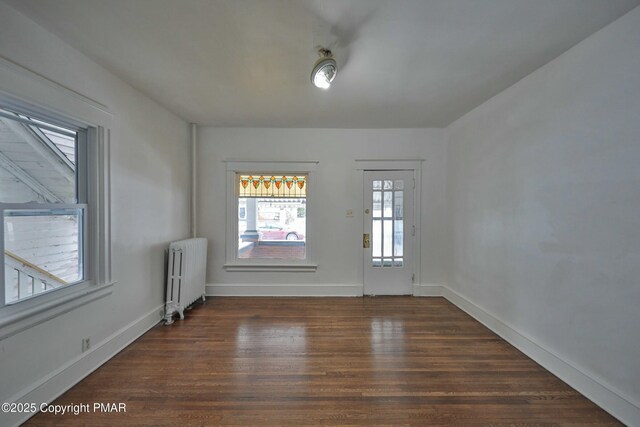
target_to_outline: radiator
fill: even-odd
[[[205,297],[205,283],[207,252],[207,238],[193,238],[170,243],[169,247],[167,277],[165,315],[164,320],[166,325],[173,323],[174,314],[179,314],[180,319],[184,319],[184,311],[200,297],[204,303]]]

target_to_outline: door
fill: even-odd
[[[414,208],[414,171],[364,171],[364,221],[363,244],[364,270],[364,295],[409,295],[413,293],[414,256],[414,242],[415,230],[413,218]]]

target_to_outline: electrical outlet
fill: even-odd
[[[82,351],[83,353],[90,349],[91,344],[90,342],[90,338],[88,337],[82,339]]]

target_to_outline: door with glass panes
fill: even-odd
[[[414,205],[414,171],[364,171],[364,220],[363,243],[364,271],[364,295],[409,295],[413,293],[414,258],[413,260],[415,230],[413,217]]]

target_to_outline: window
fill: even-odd
[[[305,212],[308,176],[286,175],[276,177],[274,174],[255,173],[253,174],[236,174],[239,183],[238,210],[239,214],[238,229],[238,258],[245,259],[279,259],[302,260],[306,259],[306,215],[300,215],[299,212]]]
[[[228,224],[227,257],[226,270],[315,270],[310,243],[309,208],[312,195],[313,173],[317,162],[227,162],[227,181],[230,188],[227,201],[228,218],[235,219],[232,224]]]
[[[114,118],[104,105],[0,58],[0,221],[0,247],[4,260],[0,268],[0,340],[87,303],[108,296],[112,291],[110,260],[110,222],[109,129]]]
[[[13,304],[38,295],[78,283],[85,279],[86,237],[87,200],[86,183],[86,129],[75,129],[62,127],[10,110],[0,109],[0,209],[3,225],[0,233],[4,256],[4,299],[0,304],[5,305]]]

